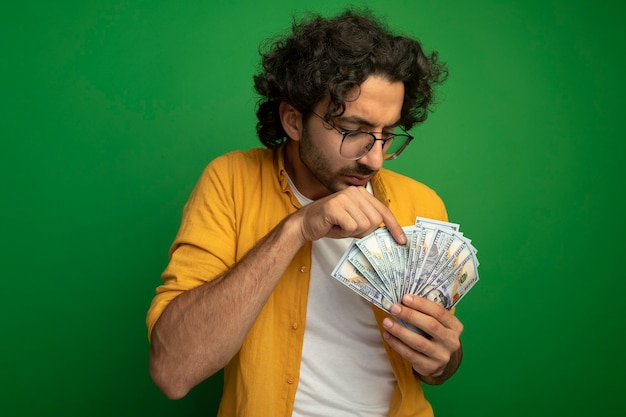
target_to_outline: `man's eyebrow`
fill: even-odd
[[[352,116],[340,116],[333,119],[337,122],[343,122],[365,126],[369,128],[374,128],[375,124],[372,122],[359,116],[354,115]],[[384,126],[384,129],[394,129],[402,124],[399,119],[396,122],[388,126]]]

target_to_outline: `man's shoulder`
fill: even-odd
[[[211,163],[223,164],[226,163],[240,163],[244,164],[249,163],[262,162],[267,160],[272,161],[276,151],[268,148],[252,148],[245,150],[234,150],[221,155],[215,158]]]
[[[215,171],[223,173],[229,172],[234,170],[240,172],[249,170],[253,170],[257,171],[265,167],[271,167],[275,160],[276,154],[276,150],[264,148],[253,148],[246,150],[234,150],[216,157],[206,166],[206,171]]]
[[[383,168],[378,171],[380,180],[384,185],[385,188],[390,191],[398,190],[400,191],[404,190],[405,191],[410,190],[415,192],[430,193],[435,193],[434,190],[427,185],[403,174]]]
[[[440,196],[431,188],[425,184],[407,176],[396,172],[385,169],[380,169],[377,181],[379,185],[374,188],[380,187],[379,189],[392,210],[402,224],[409,224],[410,221],[414,221],[415,216],[425,217],[442,220],[447,220],[447,215],[444,203]]]

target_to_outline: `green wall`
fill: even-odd
[[[289,26],[292,17],[310,8],[328,14],[347,4],[337,0],[322,0],[305,7],[298,2],[229,0],[184,2],[148,1],[4,2],[0,8],[1,88],[0,137],[2,302],[0,306],[0,416],[108,416],[112,415],[213,416],[220,390],[220,376],[202,384],[181,401],[169,401],[153,386],[148,373],[148,346],[144,318],[179,222],[181,208],[204,165],[226,150],[256,146],[252,75],[258,62],[257,43]],[[465,360],[458,374],[444,386],[426,388],[439,416],[623,416],[626,402],[623,390],[625,326],[623,316],[625,228],[624,178],[625,10],[623,3],[561,0],[470,1],[371,0],[368,4],[399,30],[421,38],[427,49],[438,49],[452,74],[440,95],[438,108],[425,125],[412,131],[417,138],[405,155],[387,165],[431,185],[446,200],[450,216],[479,247],[481,281],[459,305],[458,315],[464,323]]]

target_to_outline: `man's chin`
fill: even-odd
[[[367,183],[363,185],[351,183],[352,182],[344,182],[337,184],[333,184],[333,187],[328,189],[333,193],[335,193],[346,189],[350,187],[363,187],[367,186]]]

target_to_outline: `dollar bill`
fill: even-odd
[[[393,295],[393,299],[398,302],[401,298],[403,294],[404,285],[403,285],[406,274],[406,269],[408,254],[408,244],[401,244],[396,241],[390,233],[387,228],[383,227],[374,232],[375,237],[382,254],[382,257],[391,276],[389,280],[384,280],[389,282],[389,290]],[[403,232],[407,235],[407,239],[410,239],[412,232],[412,227],[405,227]]]
[[[427,286],[422,289],[417,295],[430,299],[439,303],[448,309],[453,308],[474,284],[478,279],[478,274],[476,264],[472,256],[468,256],[457,266],[447,274],[439,276]],[[434,297],[439,297],[436,301]]]
[[[470,252],[467,246],[466,241],[462,236],[456,235],[448,235],[448,238],[443,239],[439,242],[441,246],[437,250],[432,263],[429,267],[423,270],[420,275],[420,284],[418,285],[417,292],[418,292],[423,288],[431,284],[435,277],[441,275],[444,270],[448,269],[456,263],[460,262],[459,257],[463,258],[470,255]]]
[[[388,312],[393,303],[366,278],[348,259],[349,248],[348,249],[330,275],[371,303]]]
[[[473,286],[478,280],[478,267],[477,250],[469,239],[461,232],[458,224],[417,217],[414,224],[403,228],[407,238],[407,243],[402,245],[395,241],[387,228],[383,227],[360,239],[354,241],[346,251],[333,271],[332,276],[373,304],[388,312],[391,305],[399,302],[404,294],[414,294],[434,301],[449,309],[453,308]],[[401,323],[407,327],[417,331],[409,323]]]
[[[351,246],[348,249],[345,254],[346,259],[350,262],[363,277],[386,297],[391,300],[392,295],[376,270],[366,256],[360,250],[356,243],[352,242]]]
[[[413,263],[411,267],[409,291],[411,293],[415,293],[420,284],[421,277],[425,266],[428,270],[428,266],[435,260],[433,259],[437,254],[437,248],[433,249],[435,236],[438,229],[427,227],[421,227],[420,231],[421,231],[419,238],[411,249],[415,251],[413,254]]]
[[[415,223],[418,224],[426,225],[432,228],[444,228],[451,229],[455,232],[459,232],[460,228],[459,224],[455,223],[420,217],[416,217]]]
[[[386,253],[384,254],[385,249],[381,248],[375,232],[374,232],[369,235],[356,241],[356,244],[361,251],[366,257],[376,272],[383,282],[384,286],[389,289],[392,289],[393,272],[391,269],[391,265],[385,259]]]

